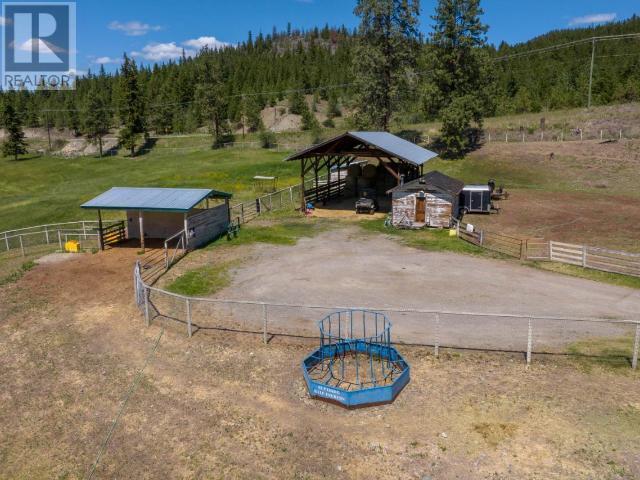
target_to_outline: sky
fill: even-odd
[[[310,28],[327,24],[334,26],[345,25],[350,28],[357,26],[357,19],[353,14],[355,0],[177,0],[77,0],[77,63],[79,72],[94,71],[102,64],[109,70],[116,69],[125,51],[144,64],[166,61],[179,56],[184,48],[188,55],[195,54],[203,45],[215,46],[238,43],[246,39],[248,31],[270,33],[274,25],[279,30],[285,30],[288,22],[295,28]],[[483,0],[484,20],[490,27],[488,35],[489,41],[497,45],[503,40],[509,43],[521,42],[554,29],[587,26],[613,20],[621,20],[640,12],[640,0]],[[432,21],[430,17],[436,5],[436,0],[422,0],[421,30],[428,33]]]

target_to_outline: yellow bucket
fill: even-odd
[[[65,251],[67,252],[74,253],[78,253],[80,250],[80,244],[78,241],[74,240],[70,240],[66,242],[65,243]]]
[[[455,237],[457,234],[457,230],[454,228],[453,228],[449,230],[449,236],[451,237]]]

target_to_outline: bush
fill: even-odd
[[[335,124],[333,120],[331,118],[327,118],[323,123],[322,125],[327,128],[335,128]]]
[[[259,134],[259,140],[262,148],[269,149],[267,148],[272,148],[276,146],[277,140],[275,133],[267,129],[262,129]]]

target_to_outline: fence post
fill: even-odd
[[[527,368],[530,366],[532,357],[532,333],[533,329],[532,324],[532,320],[533,319],[529,318],[528,325],[528,336],[527,349],[526,358]]]
[[[190,339],[192,335],[192,319],[191,310],[190,299],[186,297],[186,311],[187,317],[188,331],[188,335]]]
[[[149,304],[149,292],[150,294],[148,287],[143,283],[144,302],[145,304],[145,312],[144,310],[146,326],[149,327],[150,325]]]
[[[636,330],[635,334],[633,354],[632,361],[632,367],[634,370],[637,369],[638,357],[640,346],[640,320],[636,325]]]
[[[583,245],[582,248],[582,267],[585,268],[586,268],[587,264],[587,247]]]
[[[440,340],[439,342],[440,322],[440,314],[436,312],[435,317],[435,333],[434,350],[434,354],[437,359],[439,356],[439,346]]]
[[[506,133],[505,136],[505,143],[508,143],[508,133]]]
[[[491,140],[491,134],[489,131],[488,136],[488,141],[490,144]]]
[[[542,130],[541,135],[540,141],[544,141],[544,130],[543,132]]]
[[[243,225],[245,223],[244,218],[244,203],[242,203],[240,204],[241,208],[241,217]]]
[[[604,139],[603,138],[603,130],[600,130],[600,140]]]
[[[267,306],[264,302],[262,305],[263,315],[263,343],[266,345],[268,343],[267,338]]]
[[[46,243],[49,244],[49,238],[48,229],[46,225],[45,228],[45,233]]]
[[[480,230],[479,235],[480,239],[479,237],[480,245],[483,246],[484,244],[484,231],[482,230]]]
[[[293,196],[293,187],[289,187],[289,191],[290,203],[292,207],[294,205]]]
[[[524,144],[525,140],[525,134],[523,131],[522,136],[522,141]]]
[[[23,257],[25,256],[25,252],[24,248],[22,235],[19,235],[19,239],[21,251]]]
[[[61,234],[59,229],[57,230],[59,245],[59,247],[61,251],[63,250]]]
[[[5,231],[4,237],[5,235],[5,242],[7,251],[11,250],[10,249],[9,241],[8,239],[8,235]]]
[[[273,194],[270,194],[269,197],[269,211],[273,211],[273,206],[272,202]]]
[[[524,240],[521,240],[520,253],[520,260],[525,260],[527,256],[527,252],[528,248],[527,247],[528,239]]]
[[[82,220],[82,223],[83,237],[85,241],[87,238],[85,222],[83,221]]]

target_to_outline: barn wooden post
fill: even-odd
[[[188,214],[189,213],[184,213],[184,247],[185,251],[188,249],[189,239]]]
[[[304,178],[305,172],[306,160],[303,158],[301,161],[301,174],[300,181],[301,179],[300,188],[300,195],[301,213],[305,213],[306,209],[305,192],[305,176]]]
[[[103,230],[103,223],[102,218],[101,211],[102,210],[98,209],[98,231],[99,249],[103,251],[105,247],[104,245]]]
[[[139,218],[139,227],[140,243],[140,247],[143,254],[145,251],[144,227],[143,214],[143,213],[140,209],[138,212]]]

